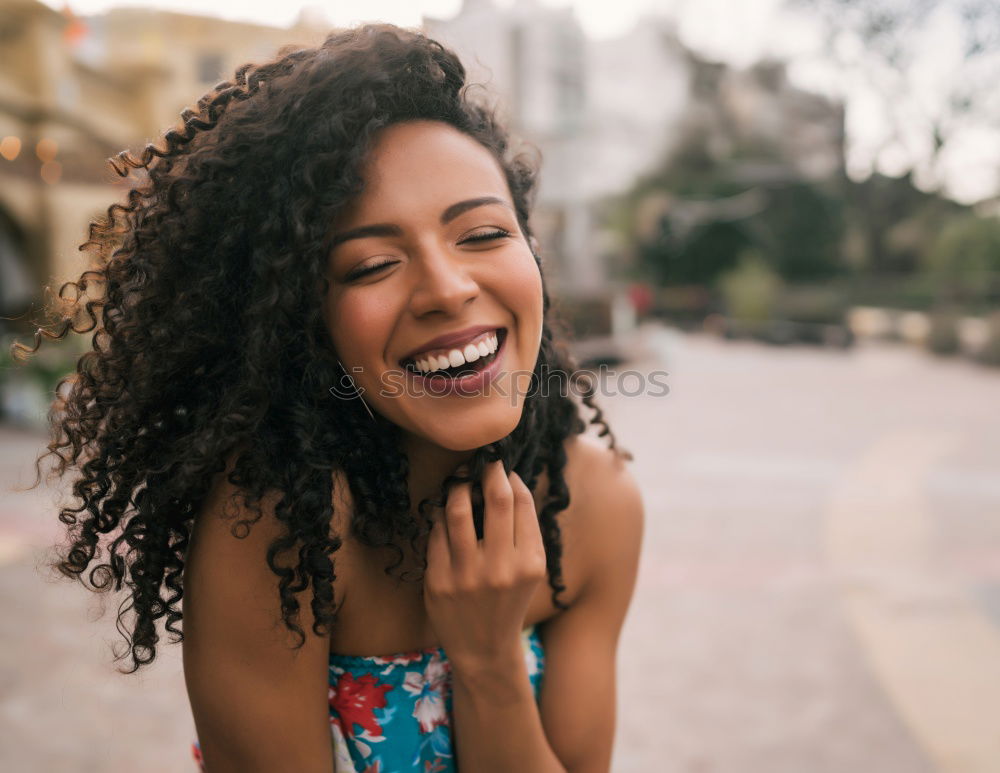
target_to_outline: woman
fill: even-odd
[[[134,671],[155,658],[158,619],[183,647],[185,676],[198,735],[195,753],[208,771],[607,771],[615,726],[615,660],[618,637],[634,586],[643,524],[642,498],[592,397],[593,386],[559,344],[529,216],[535,169],[508,151],[508,137],[491,110],[470,100],[457,56],[417,32],[382,23],[332,33],[319,48],[283,49],[272,63],[244,67],[183,115],[184,125],[135,158],[122,152],[120,175],[139,167],[148,175],[89,234],[102,263],[72,284],[78,294],[55,337],[95,330],[94,346],[60,390],[49,451],[82,471],[75,489],[81,503],[60,513],[71,541],[54,566],[99,590],[129,588],[119,616]],[[577,395],[611,443],[586,436]],[[95,277],[105,292],[83,301]]]

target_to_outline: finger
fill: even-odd
[[[450,487],[445,508],[445,517],[451,565],[456,571],[470,567],[478,550],[478,542],[475,530],[471,497],[471,482],[454,484]]]
[[[443,515],[439,512],[433,516],[431,530],[428,537],[427,550],[427,567],[426,576],[438,579],[449,576],[451,572],[451,564],[446,526]]]
[[[524,481],[516,472],[512,472],[510,478],[514,501],[514,545],[520,550],[544,549],[533,493]]]
[[[484,524],[484,548],[487,554],[493,558],[501,558],[511,555],[514,544],[514,515],[513,511],[514,497],[510,482],[501,461],[496,461],[488,465],[483,478],[483,489],[485,509]]]

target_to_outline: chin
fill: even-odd
[[[481,412],[470,412],[467,419],[454,423],[449,427],[416,427],[415,431],[429,442],[452,451],[470,451],[497,441],[509,435],[517,426],[521,417],[520,406],[512,410],[508,406],[506,411],[496,411],[490,416],[486,416]]]

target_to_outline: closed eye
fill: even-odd
[[[346,277],[347,281],[352,281],[358,279],[375,272],[387,266],[392,264],[397,261],[390,259],[382,262],[374,264],[358,270],[350,272]]]
[[[472,241],[484,241],[511,236],[508,231],[501,229],[497,229],[497,230],[471,236],[459,243],[462,244]]]
[[[352,272],[345,277],[349,282],[363,277],[380,270],[396,262],[396,261],[389,259]],[[510,236],[510,232],[503,229],[498,229],[493,231],[471,236],[463,240],[460,244],[493,240]]]

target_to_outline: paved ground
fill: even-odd
[[[1000,381],[1000,373],[894,346],[866,345],[847,352],[774,348],[649,328],[635,371],[665,370],[669,394],[602,398],[621,443],[632,450],[647,506],[647,532],[639,583],[620,646],[616,772],[697,773],[982,773],[1000,770]],[[117,641],[111,603],[99,622],[84,590],[41,580],[35,570],[40,547],[55,538],[53,495],[8,493],[11,483],[27,481],[39,436],[0,428],[0,606],[0,769],[21,771],[189,771],[188,747],[193,731],[181,675],[179,646],[164,646],[157,664],[137,677],[115,674],[108,647]],[[635,391],[638,376],[608,386]]]

